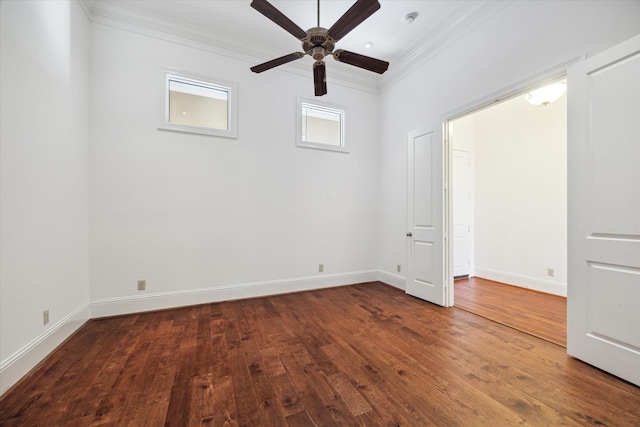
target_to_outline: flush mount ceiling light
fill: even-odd
[[[368,49],[372,48],[373,47],[373,43],[371,42],[366,42],[364,45],[365,48]]]
[[[402,19],[402,22],[407,25],[408,25],[412,24],[415,20],[417,18],[418,14],[417,12],[413,12],[408,14]]]
[[[551,84],[530,92],[525,95],[526,100],[533,105],[538,106],[546,106],[552,102],[558,99],[565,93],[566,89],[566,83],[562,82]]]

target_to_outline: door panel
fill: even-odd
[[[422,130],[408,133],[407,146],[408,172],[407,178],[408,198],[408,231],[407,235],[408,247],[408,268],[406,282],[406,293],[421,298],[439,305],[445,305],[444,247],[443,234],[444,217],[443,206],[444,195],[443,186],[443,151],[441,130]]]
[[[607,264],[590,262],[589,267],[589,287],[588,292],[590,296],[587,309],[590,314],[588,328],[591,334],[595,334],[604,339],[608,338],[614,342],[625,343],[640,350],[640,310],[638,310],[638,301],[640,301],[640,288],[637,284],[638,277],[640,270],[627,268],[625,269]],[[631,297],[623,301],[619,301],[619,295],[626,295]],[[631,328],[627,325],[636,325]],[[613,317],[611,313],[617,313]]]
[[[595,56],[572,68],[568,73],[569,93],[568,101],[569,135],[569,216],[568,342],[567,350],[571,355],[640,386],[640,125],[640,35],[601,54]]]
[[[419,195],[414,200],[414,225],[423,228],[433,228],[433,197],[432,188],[433,184],[432,179],[431,172],[433,168],[433,133],[421,134],[414,139],[414,161],[417,167],[414,167],[414,195]]]
[[[638,94],[638,83],[640,72],[640,54],[609,65],[589,75],[586,82],[590,87],[590,106],[592,110],[590,125],[592,134],[594,199],[599,202],[594,204],[594,230],[607,230],[608,233],[640,235],[640,215],[632,216],[628,215],[630,209],[638,209],[638,198],[628,196],[640,194],[640,144],[629,142],[640,141],[640,128],[639,124],[640,98]]]
[[[434,282],[433,275],[433,268],[431,268],[430,262],[422,262],[425,261],[433,260],[433,242],[414,241],[414,252],[415,280],[419,284],[432,287]]]

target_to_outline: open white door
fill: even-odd
[[[433,129],[412,131],[408,134],[407,145],[408,173],[408,207],[408,228],[407,232],[408,254],[406,285],[406,293],[442,306],[446,305],[445,289],[444,236],[444,204],[445,196],[443,182],[443,140],[441,127],[433,126]]]
[[[568,230],[569,234],[568,329],[568,354],[640,386],[640,35],[569,69],[568,75]]]

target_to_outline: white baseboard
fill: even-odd
[[[384,283],[402,290],[405,291],[406,289],[406,282],[405,277],[397,274],[382,270],[378,270],[378,280]]]
[[[378,270],[368,270],[355,272],[323,275],[288,279],[219,286],[207,288],[179,291],[111,298],[91,301],[91,317],[96,318],[172,308],[217,302],[296,292],[369,282],[378,280]]]
[[[567,295],[567,285],[566,283],[543,279],[528,276],[485,268],[475,267],[475,276],[499,282],[534,290],[566,297]]]
[[[16,383],[47,356],[85,323],[89,319],[90,309],[88,301],[53,325],[43,333],[0,363],[0,396]]]

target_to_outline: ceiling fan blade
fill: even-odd
[[[329,36],[336,41],[340,40],[342,38],[379,9],[381,4],[376,0],[357,0],[355,4],[340,18],[333,25],[328,31]]]
[[[275,23],[300,40],[302,40],[308,37],[307,33],[266,0],[253,0],[250,6]]]
[[[326,70],[324,61],[320,62],[315,62],[313,68],[314,82],[315,96],[321,96],[327,94],[326,75]]]
[[[305,54],[301,52],[297,52],[295,53],[289,54],[269,61],[255,66],[250,68],[252,72],[256,73],[260,73],[295,60],[302,58]]]
[[[334,58],[338,61],[374,72],[382,75],[388,68],[389,62],[384,61],[363,55],[339,49],[334,52]]]

